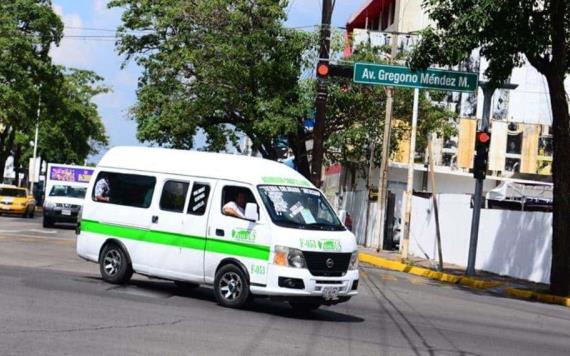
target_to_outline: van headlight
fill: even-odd
[[[349,265],[349,270],[357,270],[358,268],[358,251],[356,251],[352,253],[351,258]]]
[[[274,264],[282,266],[298,268],[306,268],[306,262],[303,254],[301,250],[277,245],[275,247]]]

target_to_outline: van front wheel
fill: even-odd
[[[236,308],[240,308],[248,301],[250,294],[249,285],[242,270],[233,264],[229,264],[220,268],[216,274],[214,285],[214,290],[216,299],[219,304],[225,307]]]
[[[132,275],[133,271],[128,261],[127,255],[123,249],[114,243],[110,243],[105,246],[101,255],[100,266],[100,272],[104,281],[114,284],[122,284],[128,282]]]

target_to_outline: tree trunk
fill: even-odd
[[[553,181],[554,185],[553,200],[553,226],[552,249],[552,261],[550,281],[550,289],[553,294],[567,296],[570,291],[570,120],[569,111],[564,84],[564,77],[558,73],[546,74],[549,90],[553,118],[553,146],[554,150],[553,161]]]
[[[297,168],[298,172],[308,179],[310,180],[311,176],[307,152],[306,147],[306,139],[302,119],[298,121],[297,128],[295,133],[289,134],[288,138],[290,146],[293,151],[295,157],[294,159],[295,165]]]
[[[15,136],[15,130],[7,126],[1,136],[2,139],[0,143],[0,183],[2,183],[4,179],[5,169],[5,165],[7,160],[9,156],[14,142]]]
[[[15,184],[18,185],[20,184],[19,179],[20,169],[19,171],[20,166],[21,154],[21,148],[19,145],[14,149],[13,160],[13,164],[15,176]]]

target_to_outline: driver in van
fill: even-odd
[[[245,218],[245,207],[247,202],[247,198],[245,193],[241,190],[236,193],[235,202],[231,200],[223,206],[223,214],[243,219]]]

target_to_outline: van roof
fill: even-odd
[[[252,184],[269,184],[314,187],[306,178],[291,168],[281,163],[261,158],[240,155],[160,148],[140,147],[132,147],[124,146],[113,148],[106,153],[99,163],[98,168],[113,168],[172,174],[221,179],[246,182]]]

